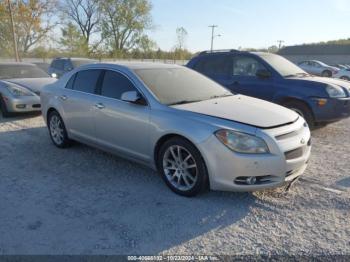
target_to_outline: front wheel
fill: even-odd
[[[3,117],[6,118],[11,116],[11,114],[7,109],[6,105],[2,97],[1,96],[0,94],[0,110],[2,114]]]
[[[188,197],[193,197],[208,188],[208,176],[206,166],[200,153],[194,145],[188,141],[180,137],[176,137],[169,140],[162,145],[159,151],[157,162],[158,171],[159,171],[168,187],[174,192],[180,195]]]
[[[66,129],[63,121],[61,117],[58,112],[54,111],[53,110],[50,114],[49,112],[48,121],[48,127],[51,139],[53,141],[54,145],[60,148],[65,148],[69,146],[70,146],[71,142],[68,137]]]
[[[292,110],[297,113],[304,118],[307,123],[308,124],[310,129],[312,129],[315,127],[315,123],[313,115],[310,109],[304,103],[297,101],[290,101],[292,102],[285,103],[284,106]]]

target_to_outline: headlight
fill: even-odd
[[[342,98],[346,97],[346,95],[344,91],[341,87],[334,85],[328,85],[326,88],[327,93],[328,93],[331,98]]]
[[[14,85],[8,85],[6,86],[9,91],[15,96],[33,96],[33,94],[28,90],[24,88]]]
[[[250,135],[234,131],[228,130],[218,130],[215,134],[218,139],[231,150],[238,153],[251,154],[262,154],[269,153],[268,147],[264,140],[255,136]]]

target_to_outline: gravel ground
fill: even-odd
[[[328,126],[313,133],[313,153],[310,165],[303,178],[287,193],[278,190],[255,193],[235,193],[211,192],[192,199],[183,198],[171,193],[154,171],[97,150],[78,144],[67,150],[56,149],[51,143],[46,129],[40,115],[6,120],[0,118],[0,254],[197,254],[299,254],[303,253],[350,254],[350,119]]]

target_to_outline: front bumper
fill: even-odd
[[[3,99],[7,109],[10,112],[16,113],[27,112],[31,112],[40,111],[41,109],[40,97],[35,95],[35,96],[12,97],[8,96],[4,96]]]
[[[340,120],[346,118],[350,116],[350,98],[348,97],[346,98],[331,98],[327,99],[327,103],[323,106],[319,106],[316,102],[312,105],[316,123],[317,122],[332,122]]]
[[[282,185],[286,182],[290,182],[304,173],[310,157],[311,149],[310,130],[304,126],[305,120],[300,118],[296,123],[275,129],[267,130],[258,130],[257,135],[264,138],[268,145],[270,150],[270,154],[259,155],[239,154],[231,151],[218,140],[214,135],[206,141],[198,145],[206,162],[209,174],[210,186],[211,190],[230,191],[254,191],[277,187]],[[245,183],[246,179],[252,177],[256,178],[256,182],[252,184]]]

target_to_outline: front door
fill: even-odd
[[[98,142],[103,145],[130,157],[136,158],[143,161],[150,161],[149,153],[150,151],[149,144],[149,136],[150,124],[149,120],[150,114],[150,109],[148,105],[140,105],[122,101],[121,97],[124,92],[131,91],[138,91],[130,79],[119,72],[106,70],[103,78],[99,92],[100,96],[97,103],[100,107],[96,109],[96,130]]]
[[[228,88],[234,92],[270,101],[273,99],[274,91],[274,82],[272,77],[264,79],[258,77],[257,74],[258,70],[267,70],[267,68],[259,61],[255,58],[250,56],[238,55],[233,57],[233,68],[232,77],[229,84]]]

